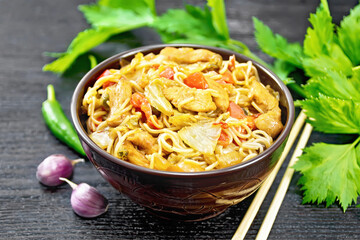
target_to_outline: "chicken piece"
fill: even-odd
[[[132,80],[136,82],[141,88],[145,88],[145,86],[147,86],[149,82],[149,79],[144,75],[142,71],[131,71],[125,74],[124,75],[129,81]]]
[[[171,163],[159,154],[154,154],[154,169],[165,171],[167,171],[168,167],[172,166],[171,165]]]
[[[194,50],[193,48],[181,48],[167,47],[162,50],[161,49],[160,55],[163,55],[167,57],[167,59],[176,62],[180,64],[184,63],[186,64],[190,64],[200,62],[209,62],[209,67],[213,69],[216,69],[221,67],[222,63],[222,58],[220,55],[205,49],[198,49]]]
[[[244,108],[252,106],[251,105],[251,100],[247,95],[241,94],[240,95],[238,101],[238,103],[237,103],[240,107]],[[236,102],[236,95],[232,95],[229,99],[231,101]]]
[[[251,93],[255,102],[264,113],[259,116],[259,117],[255,119],[255,124],[257,128],[264,131],[274,138],[280,133],[283,127],[281,120],[281,111],[278,101],[262,84],[257,81],[253,81],[250,85],[251,89]]]
[[[108,104],[110,108],[110,112],[107,121],[110,126],[116,126],[120,124],[123,119],[119,116],[119,112],[123,109],[120,109],[121,105],[127,100],[131,98],[132,92],[132,88],[129,82],[123,78],[121,78],[117,84],[107,88],[107,92],[109,96],[109,100]]]
[[[185,159],[182,161],[181,161],[174,165],[170,165],[167,169],[167,171],[180,172],[195,172],[204,171],[205,169],[197,162],[193,160]]]
[[[214,97],[214,101],[216,105],[221,111],[226,112],[229,106],[229,96],[225,88],[221,86],[222,85],[218,83],[212,79],[211,78],[207,78],[206,80],[209,86],[209,88],[217,91],[219,95],[218,97]]]
[[[146,154],[150,154],[154,153],[158,151],[159,147],[155,138],[145,131],[141,131],[141,132],[136,133],[128,137],[127,140],[134,144],[134,145],[138,146],[140,150],[143,150]]]
[[[278,100],[258,81],[255,80],[251,82],[250,86],[251,90],[251,94],[255,102],[264,113],[265,113],[274,109],[279,106],[278,105]]]
[[[264,131],[269,134],[272,138],[274,138],[280,133],[283,128],[283,125],[281,121],[281,111],[279,107],[276,107],[276,108],[270,111],[263,114],[262,114],[254,120],[257,128]]]
[[[129,141],[125,141],[123,144],[123,148],[125,148],[121,151],[122,152],[117,154],[121,155],[125,155],[120,153],[122,153],[126,151],[126,154],[125,154],[128,161],[132,163],[140,166],[149,167],[149,160],[145,157],[143,153],[142,153],[133,146]]]
[[[174,105],[179,109],[179,107],[188,110],[198,112],[207,112],[211,111],[216,110],[216,106],[212,99],[211,93],[204,91],[200,89],[184,87],[170,87],[168,88],[164,88],[164,94],[167,99]],[[186,100],[191,99],[190,102]],[[186,102],[183,104],[184,100]]]
[[[244,157],[237,151],[232,151],[227,153],[221,154],[217,154],[216,157],[217,157],[220,168],[223,168],[235,165],[242,162],[242,161]]]

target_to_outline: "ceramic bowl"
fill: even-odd
[[[153,213],[163,218],[187,221],[197,221],[213,217],[221,213],[229,207],[240,202],[257,190],[261,184],[271,172],[277,162],[284,147],[294,119],[294,109],[293,100],[289,91],[280,79],[268,69],[250,58],[231,51],[218,48],[197,45],[181,44],[162,44],[142,47],[117,54],[105,60],[89,71],[80,81],[74,92],[71,105],[72,120],[79,136],[87,156],[102,176],[116,189],[127,196],[133,201]],[[165,46],[201,48],[207,49],[222,55],[223,60],[234,54],[238,62],[246,62],[251,60],[257,69],[262,82],[280,93],[280,105],[282,112],[282,120],[284,127],[282,131],[271,146],[258,156],[237,165],[222,169],[209,171],[188,173],[180,172],[168,172],[150,169],[132,164],[119,159],[109,154],[94,143],[87,134],[85,121],[88,116],[82,115],[81,108],[82,99],[88,87],[93,85],[99,75],[108,68],[119,68],[119,59],[125,59],[130,61],[136,53],[141,52],[145,55],[149,53],[158,54]]]

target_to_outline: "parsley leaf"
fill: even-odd
[[[314,57],[323,54],[328,54],[327,46],[332,43],[333,43],[334,39],[334,25],[332,22],[332,18],[330,14],[329,8],[326,0],[322,0],[320,5],[317,9],[316,14],[310,14],[309,22],[312,24],[313,28],[309,27],[307,31],[304,42],[304,53],[310,57]]]
[[[48,64],[43,67],[43,71],[50,71],[61,74],[65,72],[72,64],[76,59],[77,57],[93,48],[107,40],[107,39],[113,35],[120,33],[118,28],[100,28],[96,29],[88,29],[84,31],[79,33],[76,38],[72,41],[68,48],[66,52],[59,54],[60,57],[56,60]]]
[[[341,72],[338,72],[331,70],[325,74],[321,76],[314,78],[310,79],[304,87],[309,96],[317,97],[320,94],[336,98],[345,99],[349,100],[352,99],[357,102],[360,102],[360,96],[358,93],[358,89],[360,89],[360,71],[354,71],[352,78],[347,78],[346,75]]]
[[[330,70],[334,70],[340,72],[342,72],[348,76],[352,74],[352,63],[347,57],[342,50],[338,45],[333,43],[333,44],[328,45],[328,55],[322,54],[320,53],[312,58],[308,58],[304,59],[303,63],[305,71],[307,75],[312,77],[317,76],[321,76],[326,73]]]
[[[80,42],[84,45],[78,44],[74,47],[69,46],[68,50],[63,53],[47,53],[48,56],[59,57],[57,60],[44,66],[43,71],[51,71],[62,74],[70,67],[77,57],[95,47],[105,41],[113,35],[141,27],[148,26],[154,28],[159,34],[163,42],[168,43],[187,43],[207,45],[230,49],[248,56],[265,65],[267,64],[252,53],[248,47],[241,42],[230,38],[226,18],[224,0],[208,0],[208,4],[202,8],[186,4],[185,9],[170,9],[161,16],[157,16],[155,6],[155,0],[140,0],[136,1],[118,0],[98,0],[96,4],[83,5],[79,6],[79,10],[82,11],[86,19],[92,28],[81,33],[73,41]],[[102,32],[105,34],[94,41],[91,36]],[[81,42],[77,38],[84,36],[86,32],[91,38],[81,38]]]
[[[184,10],[182,9],[170,9],[161,16],[157,18],[151,26],[157,30],[161,37],[163,42],[168,43],[188,43],[205,45],[219,47],[229,49],[241,53],[254,59],[266,66],[267,64],[251,52],[249,48],[244,43],[230,38],[226,21],[224,2],[221,0],[209,0],[208,5],[203,8],[190,5],[186,5]]]
[[[299,86],[293,79],[288,77],[290,73],[296,69],[295,67],[302,69],[303,67],[303,60],[305,57],[301,45],[298,43],[289,43],[285,38],[278,34],[274,34],[271,29],[258,19],[253,16],[253,20],[255,31],[255,39],[259,46],[261,50],[276,59],[273,66],[267,66],[271,69],[282,79],[284,83],[301,97],[307,96],[302,87]]]
[[[306,113],[309,118],[309,122],[313,125],[316,130],[326,133],[351,134],[360,134],[360,103],[352,100],[345,100],[321,95],[316,98],[309,98],[300,102],[302,107]]]
[[[143,1],[136,1],[119,0],[115,1],[101,1],[97,4],[81,5],[79,6],[79,10],[83,13],[88,22],[94,27],[117,27],[123,31],[126,31],[148,25],[154,20],[154,16],[150,7]]]
[[[275,58],[283,60],[288,62],[299,68],[302,68],[302,61],[303,57],[302,48],[299,43],[288,43],[286,39],[278,34],[274,34],[271,29],[258,19],[255,17],[253,17],[253,20],[255,31],[254,35],[257,43],[262,51]]]
[[[304,191],[303,203],[315,203],[319,204],[325,201],[327,207],[334,203],[336,199],[339,201],[344,211],[354,201],[356,202],[358,194],[360,194],[360,183],[359,178],[360,174],[359,155],[360,146],[355,147],[360,138],[358,138],[354,143],[341,145],[320,143],[315,144],[312,146],[305,149],[304,154],[300,157],[298,162],[293,166],[296,171],[300,171],[302,175],[299,181]]]
[[[346,54],[351,60],[354,65],[360,65],[360,4],[350,11],[350,15],[344,18],[341,23],[339,28],[337,30],[339,43],[342,48]]]
[[[280,59],[276,59],[273,64],[272,69],[277,75],[280,79],[282,79],[285,84],[295,83],[295,82],[292,78],[288,77],[290,73],[294,71],[295,69],[294,65],[293,65],[286,61]]]
[[[215,0],[208,0],[208,6],[210,6],[212,10],[211,13],[212,17],[212,21],[213,25],[216,30],[217,33],[222,36],[226,39],[230,39],[229,32],[226,20],[225,8],[224,3],[223,1]]]
[[[295,92],[305,92],[305,100],[295,102],[305,110],[310,122],[316,130],[326,133],[341,134],[360,134],[360,96],[358,92],[360,88],[360,66],[354,67],[360,63],[360,5],[354,8],[348,16],[344,18],[336,32],[332,20],[327,1],[321,0],[321,4],[317,9],[315,14],[310,14],[309,20],[312,26],[308,28],[302,47],[298,44],[289,43],[285,38],[272,32],[270,28],[257,19],[253,18],[256,40],[262,51],[275,58],[275,62],[272,69],[283,79],[296,69],[286,66],[287,63],[304,70],[306,76],[310,77],[303,89]],[[305,153],[297,162],[295,169],[303,173],[299,183],[304,191],[304,203],[321,203],[325,201],[328,206],[337,200],[345,211],[350,204],[355,201],[360,193],[360,183],[358,179],[360,175],[360,146],[355,147],[359,142],[360,137],[353,144],[337,145],[321,143],[305,149]],[[291,84],[287,85],[292,88],[300,86]]]
[[[203,41],[217,46],[226,40],[226,36],[223,36],[217,32],[212,22],[212,16],[209,7],[205,6],[204,9],[190,5],[186,5],[186,9],[170,9],[156,20],[152,25],[158,32],[162,38],[163,41],[167,43],[180,42],[187,42],[200,43]]]
[[[78,57],[104,42],[112,36],[130,30],[151,24],[150,23],[155,19],[152,0],[142,1],[108,0],[100,0],[97,4],[83,5],[79,6],[79,8],[84,14],[87,20],[93,27],[85,30],[77,35],[70,44],[66,52],[62,53],[48,53],[47,55],[59,58],[43,67],[43,71],[51,71],[55,73],[63,74],[73,63]]]

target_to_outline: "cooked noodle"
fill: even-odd
[[[228,60],[223,60],[219,55],[204,49],[178,48],[164,48],[159,55],[138,53],[129,64],[119,69],[109,69],[100,76],[92,87],[87,90],[83,100],[83,108],[88,116],[86,124],[88,133],[94,142],[109,153],[123,160],[149,168],[168,171],[206,171],[228,167],[253,158],[269,147],[282,128],[280,117],[281,113],[278,103],[279,94],[269,87],[261,84],[257,70],[251,61],[239,64],[232,55]]]

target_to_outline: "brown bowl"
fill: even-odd
[[[218,48],[197,45],[181,44],[143,46],[142,47],[121,53],[111,57],[102,62],[87,73],[79,83],[74,92],[71,105],[71,111],[72,119],[86,153],[89,159],[104,178],[115,188],[154,214],[164,218],[188,221],[195,221],[210,218],[219,214],[231,206],[240,202],[257,190],[276,164],[283,149],[293,123],[294,115],[294,106],[290,92],[280,79],[267,68],[247,57],[231,51]],[[119,68],[119,59],[131,60],[137,52],[146,54],[151,52],[157,54],[166,46],[201,48],[208,49],[221,55],[226,59],[232,55],[236,56],[237,61],[244,62],[251,60],[257,69],[261,80],[265,85],[269,84],[272,88],[280,93],[280,106],[282,110],[282,120],[284,127],[282,131],[271,146],[258,156],[237,165],[222,169],[209,171],[188,173],[180,172],[170,172],[155,170],[135,165],[116,158],[100,148],[90,139],[86,132],[86,116],[82,115],[80,109],[83,97],[88,87],[93,85],[99,75],[108,68]]]

